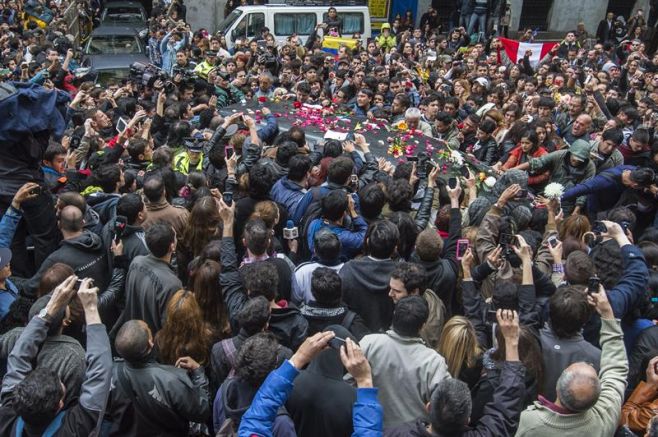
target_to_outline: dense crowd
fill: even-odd
[[[68,3],[9,0],[0,3],[2,64],[0,90],[0,350],[0,436],[208,436],[635,436],[658,437],[658,254],[658,56],[647,52],[651,29],[640,10],[627,20],[608,14],[592,39],[580,25],[536,63],[530,50],[514,64],[496,35],[508,33],[509,7],[479,0],[459,2],[452,28],[441,29],[437,10],[396,18],[365,44],[339,47],[337,55],[323,51],[323,35],[341,34],[340,8],[329,7],[326,19],[305,42],[295,35],[279,45],[268,29],[228,50],[224,35],[189,28],[182,0],[154,4],[149,24],[149,57],[159,72],[96,84],[80,71],[80,60],[62,15]],[[367,131],[313,144],[298,124],[283,130],[273,106],[288,102],[290,111],[354,118],[390,130],[389,144],[371,145]],[[77,7],[94,22],[101,6],[82,2]],[[31,16],[50,10],[53,24],[44,28]],[[422,135],[439,147],[422,150],[411,143]]]

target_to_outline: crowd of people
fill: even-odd
[[[79,73],[74,42],[60,16],[67,2],[49,2],[55,25],[45,28],[26,18],[21,0],[1,2],[0,167],[0,432],[1,436],[383,436],[658,436],[658,213],[658,56],[647,52],[646,25],[637,14],[625,21],[637,25],[619,41],[603,21],[592,41],[574,29],[536,64],[530,51],[514,65],[496,35],[506,32],[504,7],[494,28],[478,32],[492,15],[483,1],[464,2],[473,9],[444,34],[435,10],[382,25],[381,33],[367,42],[331,54],[322,50],[322,36],[341,32],[340,8],[329,7],[327,18],[305,42],[295,35],[280,45],[268,29],[228,50],[224,35],[189,28],[182,0],[154,5],[149,23],[149,57],[161,73],[96,84]],[[383,145],[370,144],[368,132],[312,143],[300,125],[284,130],[271,106],[287,100],[291,111],[317,110],[327,117],[338,114],[389,127],[392,146],[420,133],[441,147],[428,153],[406,146],[394,158]],[[259,111],[239,110],[248,101],[258,102]],[[93,17],[99,5],[79,5]]]

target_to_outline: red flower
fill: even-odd
[[[258,97],[258,102],[263,103],[267,102],[267,97],[263,96],[259,96],[261,97]]]
[[[293,104],[294,108],[299,109],[302,107],[302,103],[298,101],[297,101],[293,102]]]

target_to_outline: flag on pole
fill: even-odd
[[[538,65],[541,60],[546,56],[557,43],[557,42],[532,43],[524,42],[503,38],[499,38],[509,59],[515,64],[522,60],[528,50],[532,51],[532,55],[529,57],[530,65],[534,67]]]

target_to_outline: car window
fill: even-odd
[[[112,7],[106,9],[102,21],[117,22],[145,22],[146,18],[140,8],[130,7]]]
[[[137,54],[142,52],[141,47],[136,37],[132,36],[100,35],[96,36],[92,36],[87,46],[86,53],[89,54]]]
[[[310,35],[316,27],[317,21],[317,17],[315,13],[274,13],[274,34],[278,36],[286,36],[294,34],[303,35]]]
[[[217,27],[218,32],[226,33],[227,31],[238,18],[242,15],[242,11],[238,9],[235,9],[228,15],[223,22],[219,24],[218,29]]]
[[[340,20],[341,25],[339,30],[341,34],[345,34],[364,33],[364,14],[360,12],[338,12],[337,15]],[[325,12],[323,15],[323,21],[326,22],[328,14]]]
[[[247,37],[254,37],[260,35],[261,31],[264,26],[265,22],[264,13],[253,13],[249,15],[248,19],[247,32]]]

